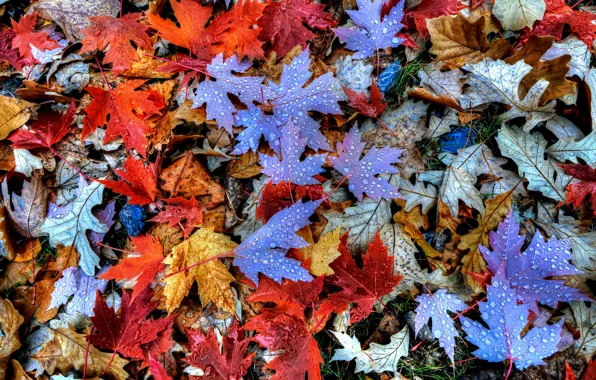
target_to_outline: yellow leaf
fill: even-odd
[[[486,263],[481,253],[478,249],[478,244],[489,247],[489,232],[497,227],[510,210],[511,206],[512,196],[514,188],[512,190],[485,201],[486,211],[483,218],[478,217],[479,226],[460,238],[462,239],[457,247],[462,250],[469,249],[469,253],[462,260],[463,265],[462,272],[467,283],[476,291],[480,291],[480,285],[471,275],[476,274],[480,274],[486,270]]]
[[[21,127],[28,121],[31,114],[31,109],[37,105],[20,99],[3,96],[0,96],[0,140],[4,140],[11,132]]]
[[[171,312],[178,307],[191,288],[195,280],[198,284],[199,293],[203,307],[211,301],[218,307],[234,313],[233,293],[229,284],[235,280],[226,267],[218,258],[183,271],[189,266],[227,252],[233,251],[237,245],[228,236],[214,232],[212,228],[202,228],[196,232],[187,240],[173,248],[169,256],[163,262],[170,265],[166,275],[182,271],[165,279],[166,285],[164,290],[167,310]]]
[[[0,339],[0,378],[5,379],[8,366],[10,355],[21,347],[18,330],[24,319],[14,307],[9,300],[0,299],[0,328],[2,332]]]
[[[327,275],[333,275],[334,271],[328,265],[341,255],[338,249],[340,242],[340,226],[334,231],[323,236],[316,244],[300,249],[304,260],[310,259],[311,263],[310,268],[310,273],[316,276]],[[312,244],[312,235],[310,241]]]

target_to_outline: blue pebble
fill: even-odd
[[[454,127],[451,132],[441,136],[440,141],[441,152],[448,152],[456,155],[458,150],[469,146],[474,144],[474,142],[476,135],[475,131],[470,129],[469,127]]]
[[[120,222],[126,227],[127,233],[131,236],[135,236],[139,235],[142,231],[145,225],[145,221],[146,217],[145,209],[141,206],[127,203],[122,209],[119,214]]]

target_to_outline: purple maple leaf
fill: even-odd
[[[321,166],[325,163],[325,158],[326,154],[307,156],[304,161],[300,161],[300,158],[305,149],[307,138],[303,139],[299,137],[299,131],[290,120],[282,129],[281,146],[281,160],[276,156],[271,156],[260,153],[261,163],[263,167],[262,172],[271,178],[273,183],[277,184],[284,181],[293,183],[297,185],[312,185],[320,183],[313,176],[322,172],[323,170]]]
[[[249,104],[248,109],[244,110],[238,111],[235,117],[236,125],[246,127],[236,138],[238,142],[231,154],[243,154],[250,150],[257,151],[261,134],[269,144],[272,150],[279,154],[280,148],[280,132],[274,117],[263,113],[261,109],[253,104]]]
[[[483,246],[478,246],[491,272],[496,273],[503,263],[505,270],[505,275],[517,292],[518,300],[524,303],[528,303],[531,310],[537,314],[539,313],[537,302],[556,308],[558,301],[567,302],[578,300],[592,300],[587,296],[575,289],[564,285],[564,281],[547,279],[546,277],[557,276],[578,275],[583,273],[569,262],[571,258],[570,244],[567,239],[560,240],[552,237],[546,242],[540,231],[537,231],[527,249],[522,253],[521,249],[524,243],[524,236],[519,236],[519,225],[515,221],[511,210],[504,221],[500,223],[497,230],[489,232],[489,240],[493,251]]]
[[[448,294],[445,289],[441,289],[433,294],[424,294],[417,297],[416,301],[420,303],[415,311],[416,315],[414,320],[415,326],[415,335],[418,335],[419,332],[428,322],[432,317],[432,328],[433,336],[439,340],[440,346],[444,348],[451,361],[454,362],[455,338],[459,334],[454,326],[454,322],[448,312],[449,311],[456,313],[466,309],[466,304],[458,297],[452,294]]]
[[[86,275],[80,267],[71,267],[63,270],[63,275],[55,284],[55,288],[51,295],[52,299],[49,307],[52,308],[66,304],[66,313],[71,314],[77,312],[81,313],[89,317],[93,316],[93,308],[98,290],[103,293],[107,287],[108,281],[98,279],[95,277]],[[99,274],[100,274],[109,268],[105,267]],[[68,301],[71,296],[72,300]]]
[[[234,55],[223,61],[223,54],[219,54],[213,59],[211,64],[207,65],[207,71],[210,78],[215,79],[215,81],[207,79],[199,84],[194,97],[192,108],[196,108],[206,103],[207,118],[211,120],[215,119],[218,125],[224,128],[231,134],[234,123],[234,113],[237,111],[227,94],[232,94],[236,96],[245,104],[249,104],[256,100],[264,101],[261,83],[265,77],[253,77],[247,76],[239,77],[234,75],[233,72],[240,73],[245,72],[253,63],[249,61],[243,62],[238,62],[238,57]]]
[[[245,275],[257,285],[259,284],[258,273],[262,273],[279,283],[285,278],[295,281],[311,281],[312,277],[306,269],[302,267],[300,261],[285,257],[288,249],[305,247],[310,245],[303,238],[296,234],[298,230],[310,223],[308,219],[322,201],[298,202],[289,207],[278,212],[265,224],[243,241],[235,250],[234,265],[238,266]]]
[[[281,80],[279,85],[271,80],[265,90],[266,98],[269,99],[278,125],[285,125],[291,119],[300,130],[300,138],[307,138],[307,145],[314,150],[322,149],[327,150],[331,149],[319,129],[319,124],[309,115],[308,111],[316,111],[327,114],[343,114],[337,102],[342,100],[346,100],[345,95],[339,86],[339,81],[330,73],[326,73],[313,80],[308,86],[303,87],[313,74],[309,69],[311,61],[308,48],[298,56],[294,58],[290,65],[284,65]]]
[[[345,136],[343,142],[337,144],[337,149],[338,157],[328,157],[334,167],[348,178],[349,183],[348,188],[360,202],[363,200],[363,192],[376,201],[382,198],[389,200],[396,198],[401,198],[401,195],[395,187],[390,184],[386,179],[380,177],[376,177],[377,174],[393,174],[398,173],[398,169],[392,166],[392,164],[399,162],[399,158],[403,150],[386,146],[379,150],[374,145],[360,161],[360,157],[363,151],[365,145],[361,140],[361,136],[356,125]]]
[[[518,296],[505,275],[502,267],[492,279],[492,285],[487,287],[487,301],[479,303],[479,307],[482,317],[488,328],[477,322],[465,317],[461,317],[462,326],[467,335],[466,340],[479,347],[473,354],[484,360],[491,362],[500,362],[507,359],[512,361],[519,370],[531,366],[544,364],[543,359],[558,351],[557,346],[561,337],[561,332],[564,319],[555,324],[532,328],[522,337],[521,335],[528,321],[529,311],[529,304],[518,305],[516,301]]]
[[[398,47],[404,40],[395,36],[401,29],[403,25],[401,23],[403,16],[404,1],[401,1],[391,9],[390,13],[381,20],[381,10],[385,1],[381,0],[357,0],[358,10],[348,10],[347,12],[357,27],[345,27],[333,29],[341,41],[346,43],[346,48],[357,52],[352,57],[358,59],[365,59],[369,57],[379,50],[389,47]]]

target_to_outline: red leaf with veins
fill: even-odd
[[[581,180],[583,182],[569,184],[567,187],[568,192],[567,195],[567,203],[572,204],[576,208],[580,206],[587,197],[590,197],[593,212],[596,211],[596,168],[593,168],[587,165],[573,164],[575,165],[565,165],[561,164],[560,166],[566,171],[566,173],[577,179]]]
[[[131,301],[134,301],[151,283],[154,279],[156,274],[162,271],[166,267],[162,262],[164,258],[163,251],[163,246],[159,240],[155,240],[149,235],[134,237],[130,237],[133,244],[140,255],[122,258],[118,264],[110,268],[99,276],[100,279],[109,280],[113,279],[119,281],[126,279],[130,280],[136,278],[136,283],[133,290]]]
[[[278,212],[290,206],[308,195],[311,200],[318,200],[324,198],[326,195],[321,185],[314,185],[300,186],[286,182],[281,182],[275,186],[269,181],[263,189],[261,197],[263,197],[256,210],[256,218],[262,220],[264,224],[274,215]],[[324,201],[323,205],[328,207],[328,201]]]
[[[18,51],[12,49],[12,41],[16,34],[13,29],[6,29],[0,32],[0,59],[7,62],[18,70],[21,70],[23,66],[23,59],[19,55]]]
[[[381,240],[378,232],[370,244],[366,253],[362,256],[363,268],[359,268],[346,247],[347,235],[343,236],[339,249],[341,256],[329,265],[336,273],[328,279],[328,283],[332,285],[342,287],[341,291],[330,295],[329,300],[336,305],[336,312],[343,312],[351,301],[357,304],[351,311],[351,325],[367,317],[372,311],[374,304],[384,296],[392,291],[395,286],[401,281],[402,277],[393,275],[393,257],[388,255],[388,250]]]
[[[370,93],[370,103],[363,91],[360,93],[343,86],[342,87],[348,98],[349,105],[361,114],[368,117],[377,118],[387,106],[387,104],[383,103],[383,96],[374,80],[373,80]]]
[[[114,89],[106,91],[100,88],[88,86],[86,90],[92,95],[93,100],[85,109],[87,115],[83,121],[83,138],[95,131],[97,127],[102,127],[107,123],[107,127],[103,143],[108,143],[121,136],[125,145],[129,149],[133,149],[146,158],[147,141],[145,134],[152,132],[152,128],[143,121],[148,117],[159,113],[163,101],[159,101],[157,105],[150,99],[156,95],[151,91],[134,91],[146,81],[144,80],[130,80],[119,85]]]
[[[410,30],[417,30],[421,36],[426,37],[428,30],[426,26],[426,20],[436,18],[445,15],[451,15],[455,14],[466,7],[466,6],[456,0],[422,0],[415,8],[406,10],[402,23]]]
[[[65,114],[54,112],[46,112],[38,114],[38,120],[32,122],[27,130],[20,129],[10,136],[9,139],[13,144],[13,148],[18,149],[22,149],[49,148],[67,135],[74,120],[76,107],[73,99],[70,106]]]
[[[40,50],[49,50],[61,47],[56,41],[50,38],[47,32],[43,31],[34,31],[38,13],[34,11],[34,13],[25,15],[17,22],[11,19],[12,26],[16,34],[12,41],[12,49],[18,49],[21,56],[25,58],[26,64],[32,64],[37,62],[31,50],[31,45]]]
[[[113,308],[109,308],[103,298],[98,294],[94,308],[94,316],[90,318],[97,332],[88,336],[88,340],[92,345],[104,349],[109,349],[119,353],[126,357],[134,359],[145,359],[144,349],[140,346],[148,344],[158,339],[159,333],[168,328],[173,319],[174,315],[156,320],[146,319],[159,303],[150,301],[152,293],[151,289],[146,289],[132,301],[128,292],[123,292],[121,303],[120,315],[118,317]]]
[[[189,200],[179,197],[175,198],[164,199],[162,200],[168,204],[156,216],[149,220],[150,221],[155,222],[168,223],[171,228],[182,224],[185,239],[189,237],[194,227],[200,225],[203,220],[203,216],[202,211],[204,207],[193,197]],[[184,224],[181,223],[185,220]]]
[[[148,26],[139,23],[141,13],[129,13],[120,18],[116,18],[107,16],[89,17],[89,19],[93,25],[83,30],[83,35],[81,53],[91,52],[95,50],[99,50],[108,49],[103,60],[104,63],[113,63],[112,72],[117,75],[131,68],[132,62],[140,60],[135,48],[130,42],[134,42],[140,49],[150,50],[152,48],[151,41],[147,33]]]
[[[144,160],[138,159],[128,156],[123,166],[123,170],[116,169],[114,170],[121,180],[97,180],[101,183],[115,192],[125,195],[130,197],[129,203],[143,205],[153,202],[158,194],[157,183],[157,176],[155,164],[151,163],[145,166]]]
[[[300,45],[305,48],[308,41],[316,36],[310,29],[324,30],[337,24],[330,14],[324,11],[326,5],[313,3],[309,0],[289,0],[273,1],[269,0],[263,12],[263,16],[258,20],[258,26],[262,28],[258,38],[265,42],[270,42],[272,46],[272,50],[276,51],[278,57],[282,57],[296,45]]]
[[[186,330],[190,345],[191,354],[184,360],[190,365],[203,370],[204,376],[198,377],[190,375],[190,379],[241,380],[246,373],[252,362],[255,353],[246,355],[248,345],[252,339],[244,337],[244,331],[240,330],[238,323],[235,320],[228,330],[227,336],[222,336],[221,349],[216,334],[212,329],[206,336],[201,331],[193,330]]]
[[[320,295],[323,285],[324,277],[320,277],[310,282],[284,280],[281,285],[267,277],[263,276],[257,290],[246,299],[250,302],[271,302],[277,305],[272,308],[263,308],[260,313],[243,326],[245,330],[255,330],[259,333],[254,338],[259,344],[273,352],[283,350],[282,354],[273,358],[264,368],[274,370],[275,374],[271,379],[304,379],[307,373],[309,379],[321,379],[320,365],[323,361],[321,357],[319,348],[313,335],[322,330],[332,310],[331,305],[325,300],[321,300]]]

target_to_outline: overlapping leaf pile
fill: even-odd
[[[439,1],[351,0],[319,3],[311,0],[256,1],[138,0],[84,2],[76,0],[38,0],[25,8],[19,0],[0,4],[0,160],[2,199],[0,214],[1,293],[0,298],[0,378],[78,379],[83,378],[228,379],[253,378],[289,379],[356,378],[361,371],[375,378],[478,378],[478,372],[491,372],[490,378],[593,378],[596,368],[590,360],[596,351],[596,308],[591,294],[596,272],[596,72],[591,66],[596,16],[592,7],[550,0]]]

